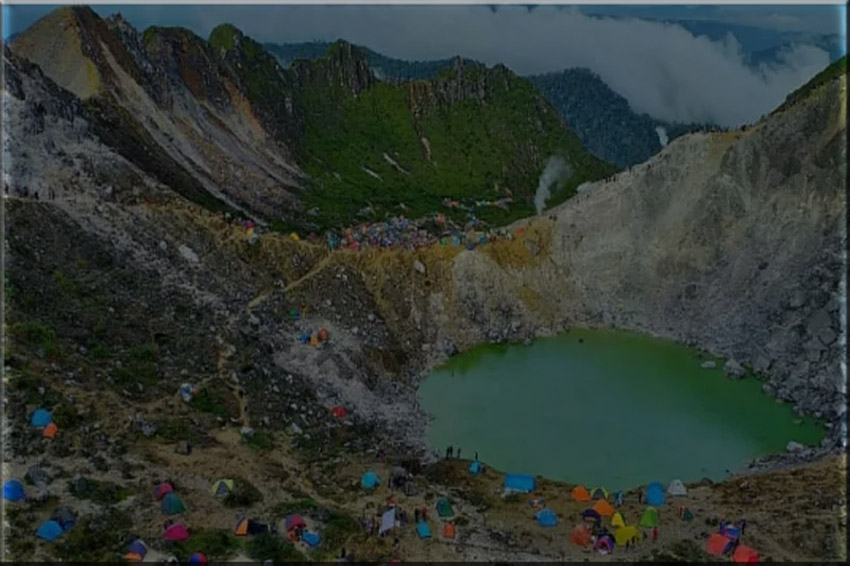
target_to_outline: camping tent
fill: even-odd
[[[305,532],[302,536],[302,540],[311,548],[316,547],[320,543],[321,539],[318,533],[312,532]]]
[[[666,499],[664,489],[660,482],[652,482],[647,486],[646,497],[645,497],[647,505],[657,506],[665,504]]]
[[[680,517],[682,520],[689,521],[693,520],[694,516],[690,509],[686,507],[682,507],[680,510]]]
[[[174,542],[182,542],[188,539],[189,535],[187,527],[181,523],[175,523],[166,528],[163,536],[166,540]]]
[[[612,518],[611,522],[611,526],[616,527],[625,527],[625,522],[621,513],[619,512],[615,512]]]
[[[571,494],[574,500],[579,502],[590,501],[590,495],[586,488],[582,485],[578,485],[571,490]]]
[[[551,509],[545,508],[535,513],[535,518],[540,526],[545,527],[553,527],[557,526],[557,519],[555,513]]]
[[[379,485],[380,481],[379,476],[375,472],[370,470],[364,473],[361,479],[361,486],[366,489],[372,489]]]
[[[205,554],[201,552],[196,552],[191,555],[189,559],[189,563],[207,563],[208,560]]]
[[[472,462],[471,463],[469,467],[469,473],[473,474],[474,475],[480,474],[482,470],[482,466],[480,462],[476,460]]]
[[[341,419],[346,417],[347,413],[345,409],[341,406],[336,406],[331,409],[332,415],[336,418]]]
[[[576,525],[571,532],[570,538],[572,543],[580,547],[585,548],[589,546],[592,541],[592,534],[589,528],[584,525]]]
[[[633,526],[625,526],[615,530],[614,536],[616,544],[620,546],[625,546],[628,542],[635,543],[640,540],[641,535],[639,530]]]
[[[391,530],[395,527],[396,521],[396,508],[394,507],[383,513],[379,530],[379,534],[382,534]]]
[[[45,409],[39,408],[33,414],[31,418],[31,425],[37,428],[42,428],[48,426],[52,421],[52,416],[50,412]]]
[[[737,540],[740,536],[740,528],[730,523],[726,522],[722,522],[720,526],[719,532],[728,538],[732,540]]]
[[[174,515],[186,511],[186,507],[175,492],[168,492],[162,500],[161,507],[162,511],[167,515]]]
[[[416,529],[419,537],[423,539],[431,537],[431,530],[428,524],[424,521],[420,521],[417,525]]]
[[[51,439],[55,438],[55,437],[58,432],[58,427],[54,422],[50,422],[44,429],[42,435],[45,438]]]
[[[600,553],[607,554],[613,551],[615,545],[612,537],[608,534],[602,534],[597,540],[595,544],[594,549],[599,551]]]
[[[53,541],[60,537],[64,532],[61,526],[58,522],[52,520],[48,520],[39,527],[36,532],[37,537],[49,541]]]
[[[707,544],[707,552],[712,555],[720,557],[729,553],[733,546],[733,541],[727,537],[719,533],[713,533],[709,538]]]
[[[657,510],[653,507],[647,507],[642,516],[639,523],[639,526],[644,527],[654,527],[658,525],[659,518]]]
[[[535,486],[535,481],[534,477],[530,475],[514,474],[509,474],[505,476],[504,485],[505,490],[511,492],[516,492],[529,493],[533,491]]]
[[[51,519],[59,524],[62,528],[64,533],[72,529],[76,522],[76,518],[70,510],[64,507],[60,507],[51,515]]]
[[[235,536],[248,536],[248,530],[249,520],[243,517],[238,520],[235,529]]]
[[[759,562],[759,557],[758,552],[754,549],[744,545],[740,544],[736,547],[731,559],[736,563]]]
[[[615,512],[613,507],[607,500],[603,499],[598,499],[591,509],[596,511],[601,517],[611,517]]]
[[[446,518],[450,517],[454,515],[454,511],[450,502],[446,497],[442,497],[438,499],[436,504],[436,508],[438,515],[442,518]]]
[[[667,489],[667,493],[672,496],[687,496],[687,490],[683,482],[679,479],[674,479],[669,485]]]
[[[3,488],[3,496],[5,500],[15,502],[23,500],[25,497],[25,491],[23,485],[20,481],[13,479],[5,481]]]
[[[148,551],[146,544],[140,539],[136,539],[128,546],[127,553],[124,558],[128,561],[135,561],[139,562],[143,561]]]
[[[284,526],[287,532],[300,527],[304,529],[307,525],[304,519],[298,514],[291,514],[285,518]]]
[[[154,493],[156,500],[162,500],[165,495],[174,491],[170,483],[166,482],[162,482],[155,487]]]
[[[231,479],[219,479],[212,484],[211,493],[215,496],[225,496],[231,493],[234,489],[234,481]]]
[[[593,500],[606,499],[608,498],[608,494],[607,490],[603,487],[596,487],[591,493],[591,497]]]
[[[601,518],[599,514],[596,510],[592,509],[585,509],[581,515],[584,521],[593,521],[600,525],[601,522]]]
[[[454,523],[448,522],[444,524],[443,533],[443,537],[447,539],[455,539],[455,528]]]

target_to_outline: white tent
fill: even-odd
[[[395,527],[396,519],[396,508],[394,507],[384,513],[382,517],[380,529],[379,534],[389,531]]]
[[[687,495],[687,490],[683,482],[679,479],[675,479],[668,485],[667,493],[672,496],[683,496]]]

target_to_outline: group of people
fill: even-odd
[[[445,455],[445,459],[450,459],[454,458],[461,459],[461,448],[459,447],[455,448],[453,445],[449,445],[446,449]],[[477,450],[474,454],[474,461],[479,461],[478,453]]]

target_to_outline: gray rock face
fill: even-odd
[[[795,441],[789,441],[786,447],[786,451],[793,453],[800,452],[805,450],[805,446]]]
[[[742,365],[734,359],[730,358],[724,366],[724,374],[728,377],[732,379],[738,379],[744,377],[746,373],[746,371]]]
[[[708,360],[701,363],[700,366],[703,369],[711,369],[716,368],[716,362],[712,360]]]

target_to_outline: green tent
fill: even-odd
[[[450,517],[454,515],[454,511],[450,502],[447,498],[443,497],[437,501],[436,507],[439,517],[444,518]]]
[[[690,521],[694,519],[694,516],[688,507],[684,508],[681,514],[681,518],[685,521]]]
[[[183,503],[175,492],[169,492],[164,497],[161,504],[162,511],[167,515],[174,515],[186,511],[186,509]]]
[[[641,527],[653,527],[657,526],[659,521],[658,517],[658,513],[655,508],[650,506],[646,508],[640,520],[639,525]]]

